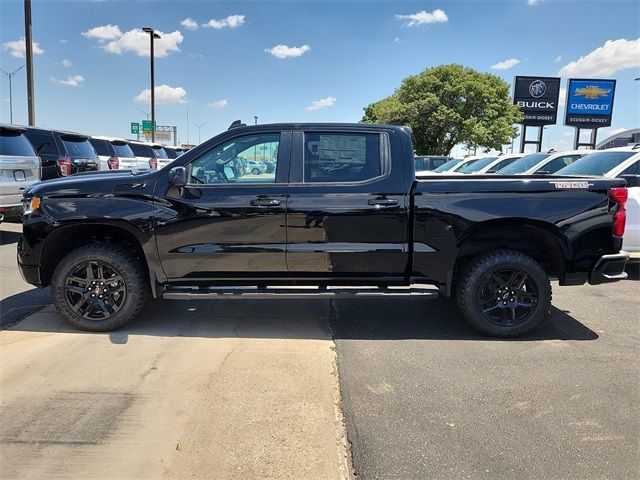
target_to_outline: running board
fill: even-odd
[[[257,299],[280,298],[354,298],[387,296],[411,296],[430,297],[437,296],[438,290],[434,287],[427,288],[423,287],[334,287],[311,286],[307,287],[268,287],[264,288],[252,287],[203,287],[173,286],[165,289],[163,299],[181,300],[226,299],[237,299],[244,298]]]

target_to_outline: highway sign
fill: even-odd
[[[130,130],[131,134],[138,134],[140,130],[140,124],[136,122],[131,122],[131,128]]]

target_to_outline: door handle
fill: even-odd
[[[258,198],[250,201],[250,205],[260,207],[270,207],[279,206],[281,203],[281,201],[276,199],[264,198]]]
[[[394,199],[389,199],[382,197],[384,198],[380,198],[372,199],[368,200],[368,204],[374,206],[379,207],[390,206],[394,206],[398,205],[398,201]]]

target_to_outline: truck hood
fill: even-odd
[[[138,190],[143,189],[154,183],[157,175],[157,171],[141,174],[133,174],[129,171],[118,170],[114,171],[94,172],[86,174],[79,174],[61,178],[48,180],[37,183],[26,192],[25,196],[57,197],[64,196],[99,196],[107,194],[111,194],[115,191]]]

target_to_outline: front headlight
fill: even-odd
[[[40,207],[43,198],[37,196],[31,197],[33,198],[23,200],[22,205],[22,214],[27,215],[32,213]]]

